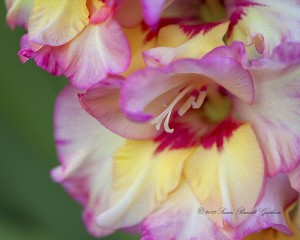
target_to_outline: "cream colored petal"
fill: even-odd
[[[89,20],[89,13],[86,4],[86,0],[35,0],[34,7],[31,16],[29,20],[29,39],[34,42],[42,45],[59,46],[69,41],[77,35],[88,24]]]
[[[29,17],[31,13],[33,7],[34,1],[32,0],[7,0],[5,1],[7,10],[6,20],[8,24],[11,28],[15,28],[16,26],[20,26],[25,28],[27,29],[28,27]]]
[[[152,141],[146,140],[135,141],[131,140],[117,151],[115,155],[113,194],[112,201],[112,207],[98,217],[97,220],[99,226],[110,228],[118,228],[131,226],[140,222],[160,205],[167,198],[168,194],[176,188],[181,178],[183,163],[192,153],[194,149],[186,149],[160,152],[156,153],[157,144]]]

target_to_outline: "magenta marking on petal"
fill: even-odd
[[[86,206],[88,202],[89,198],[89,191],[86,186],[88,181],[87,177],[79,177],[68,180],[70,181],[66,180],[61,182],[62,185],[71,197],[83,206]]]
[[[178,18],[163,18],[157,23],[157,27],[155,29],[151,28],[144,22],[142,22],[142,27],[143,31],[149,31],[147,35],[146,34],[145,42],[150,41],[157,36],[160,29],[166,26],[174,24],[179,24],[186,21],[187,20],[194,20],[194,18],[186,18],[182,19]]]
[[[22,63],[26,63],[29,59],[33,59],[37,66],[56,76],[62,75],[63,71],[61,67],[60,67],[58,63],[53,56],[52,48],[47,46],[42,46],[39,50],[35,51],[34,50],[30,48],[29,44],[27,43],[28,46],[24,45],[26,44],[25,42],[26,38],[25,37],[21,43],[21,49],[18,53],[18,55]]]
[[[214,146],[215,142],[219,150],[220,149],[221,149],[223,145],[224,141],[224,138],[228,139],[229,138],[232,136],[233,131],[235,131],[241,124],[238,123],[230,119],[227,119],[221,123],[215,128],[210,132],[201,137],[200,142],[203,147],[207,149],[211,148],[213,144]]]
[[[61,75],[61,70],[57,62],[52,60],[52,53],[48,52],[40,59],[36,59],[36,61],[37,65],[43,69],[47,70],[50,73],[54,75]]]
[[[193,132],[191,132],[189,128],[180,123],[176,123],[172,122],[174,123],[170,123],[170,127],[176,129],[172,134],[165,132],[164,132],[154,139],[156,142],[160,142],[156,150],[156,152],[160,152],[168,148],[172,149],[176,149],[187,148],[195,146],[198,143],[197,138]]]
[[[24,63],[25,63],[30,59],[33,52],[31,49],[22,49],[24,50],[20,50],[18,53],[18,57],[19,56],[21,62]]]
[[[198,25],[180,25],[180,29],[191,38],[193,37],[202,31],[203,31],[203,34],[205,34],[211,30],[213,28],[221,24],[222,22],[213,22],[211,23],[206,23]]]
[[[178,122],[171,122],[169,126],[177,130],[172,133],[162,132],[159,136],[154,139],[157,142],[159,142],[156,152],[160,152],[168,148],[173,149],[179,149],[192,147],[200,145],[206,149],[210,148],[215,144],[220,151],[223,146],[225,139],[229,139],[232,135],[232,134],[241,124],[231,119],[227,119],[215,126],[212,130],[201,136],[198,136],[196,132],[194,131],[186,124]]]
[[[88,210],[84,212],[83,216],[83,220],[86,226],[88,227],[94,223],[95,222],[95,218],[93,214],[90,210]]]
[[[151,232],[147,226],[146,227],[144,222],[142,225],[141,236],[141,240],[154,240],[151,236]]]
[[[34,53],[34,51],[30,49],[23,49],[18,52],[19,57],[20,55],[26,57],[27,58],[31,58],[33,53]]]
[[[261,4],[250,1],[235,1],[230,7],[234,8],[238,8],[230,15],[229,21],[230,19],[230,23],[228,27],[227,37],[230,37],[232,33],[234,26],[242,19],[243,15],[246,15],[245,10],[244,8],[258,6],[267,6],[262,4]]]
[[[244,7],[259,6],[263,6],[262,4],[256,3],[252,1],[240,0],[236,0],[233,5],[236,7]]]
[[[245,14],[243,10],[237,10],[236,12],[232,13],[232,15],[230,17],[230,23],[228,27],[227,37],[230,37],[233,31],[234,26],[241,20],[243,15]]]
[[[274,49],[270,59],[271,61],[284,64],[298,64],[300,61],[300,44],[296,42],[284,42]],[[260,61],[258,60],[254,61],[253,60],[253,64],[260,65]],[[268,59],[263,59],[261,60],[262,62],[265,60],[270,60]]]
[[[55,142],[56,145],[65,145],[70,143],[70,140],[56,139]]]

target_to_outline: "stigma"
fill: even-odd
[[[155,118],[150,121],[151,124],[155,124],[156,125],[156,129],[159,130],[163,122],[164,128],[164,130],[169,133],[175,132],[174,131],[174,129],[169,127],[169,123],[173,109],[183,98],[187,98],[183,103],[179,109],[178,112],[179,115],[182,116],[191,108],[196,109],[200,109],[203,104],[207,94],[207,86],[203,86],[198,90],[197,91],[193,85],[189,85],[179,92],[179,93],[169,106],[168,106],[164,100],[163,105],[166,108],[162,113]]]

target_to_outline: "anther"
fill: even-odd
[[[199,109],[201,107],[204,102],[205,98],[207,94],[207,91],[206,87],[202,87],[200,90],[199,94],[196,101],[192,102],[192,105],[194,109]]]

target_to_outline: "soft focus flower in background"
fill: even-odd
[[[83,219],[88,231],[95,237],[101,237],[111,234],[119,229],[140,234],[141,239],[291,239],[298,239],[300,227],[299,195],[300,189],[300,115],[299,110],[300,32],[298,27],[300,4],[296,1],[240,1],[236,0],[220,1],[160,1],[127,0],[121,1],[79,1],[75,4],[68,1],[7,1],[7,21],[11,27],[22,26],[29,32],[21,38],[21,49],[18,54],[23,63],[32,58],[38,66],[55,75],[65,75],[71,82],[60,94],[55,105],[54,124],[55,139],[60,165],[51,172],[53,179],[61,184],[70,195],[84,207]]]

